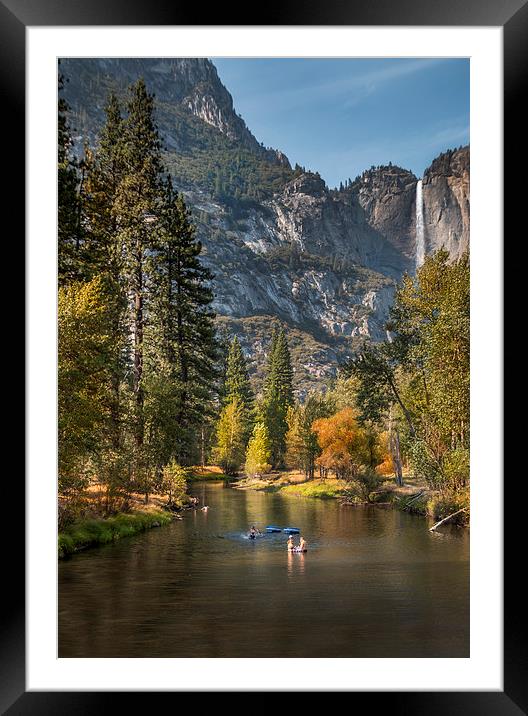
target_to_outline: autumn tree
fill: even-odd
[[[223,470],[226,474],[234,474],[239,468],[244,461],[246,443],[244,438],[245,420],[243,403],[236,396],[228,404],[224,406],[221,412],[217,427],[217,437],[216,446],[213,453],[215,461]]]
[[[108,416],[105,403],[105,393],[108,383],[108,358],[112,349],[107,331],[108,319],[108,306],[106,289],[103,278],[97,277],[86,283],[75,282],[59,289],[58,304],[58,389],[59,475],[59,489],[64,493],[84,487],[88,478],[95,474],[95,459],[105,444],[108,425]]]
[[[371,459],[365,434],[359,425],[354,411],[350,408],[346,408],[329,417],[316,420],[313,424],[313,430],[317,437],[321,453],[316,462],[326,470],[334,472],[337,478],[348,480],[355,479],[364,466],[368,466]]]
[[[251,476],[260,475],[269,471],[272,467],[270,463],[271,457],[271,449],[268,432],[265,424],[261,422],[257,422],[254,427],[253,432],[246,451],[246,456],[245,469],[247,474]]]
[[[286,435],[286,461],[289,466],[300,468],[305,474],[308,479],[313,479],[317,457],[320,453],[320,449],[317,436],[312,427],[316,420],[329,414],[329,408],[327,400],[318,393],[312,392],[306,397],[305,401],[289,407],[287,417],[288,431]]]

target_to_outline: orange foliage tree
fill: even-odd
[[[349,481],[357,479],[361,472],[367,469],[374,469],[379,460],[376,437],[374,433],[358,423],[355,412],[352,408],[346,407],[330,417],[318,419],[313,423],[312,430],[316,433],[319,445],[322,451],[316,462],[326,471],[333,471],[337,478]]]

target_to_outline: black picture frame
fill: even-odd
[[[24,214],[25,78],[25,30],[27,26],[138,25],[143,26],[240,25],[469,26],[502,26],[504,41],[504,166],[507,189],[504,193],[504,235],[513,233],[513,225],[522,227],[524,182],[516,181],[518,167],[526,166],[525,125],[525,77],[528,67],[528,0],[372,0],[365,2],[286,0],[269,0],[261,9],[258,24],[242,17],[236,5],[216,4],[206,10],[196,4],[182,6],[174,1],[154,0],[144,3],[139,0],[0,0],[0,86],[8,134],[4,134],[3,161],[4,175],[9,177],[4,193],[4,205],[16,219],[14,232],[21,235]],[[387,708],[392,714],[493,715],[507,716],[528,713],[528,692],[523,660],[527,652],[521,625],[525,614],[523,589],[516,590],[518,566],[514,545],[523,543],[520,531],[525,529],[508,504],[508,496],[514,489],[510,476],[504,490],[504,545],[504,691],[424,692],[350,692],[352,707]],[[123,705],[122,699],[134,699],[133,707],[152,707],[152,698],[175,699],[171,693],[87,692],[25,692],[25,582],[23,558],[23,527],[18,509],[12,524],[7,526],[6,535],[16,536],[16,546],[7,545],[4,554],[4,601],[0,650],[0,707],[3,714],[90,714]],[[23,477],[16,489],[18,498],[24,491]],[[13,335],[20,322],[11,317]],[[17,237],[19,251],[24,245]],[[18,267],[25,258],[19,255]]]

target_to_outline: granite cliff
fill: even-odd
[[[283,152],[260,145],[235,110],[231,96],[221,82],[213,63],[205,59],[62,59],[60,69],[66,79],[65,97],[72,108],[72,121],[78,152],[84,142],[94,143],[103,120],[105,98],[110,89],[123,98],[126,87],[141,75],[156,98],[157,119],[165,149],[165,162],[191,209],[204,247],[203,260],[214,272],[215,307],[220,325],[239,335],[258,382],[273,321],[287,323],[290,345],[297,358],[297,388],[301,393],[322,382],[334,372],[336,364],[362,339],[380,340],[386,335],[384,326],[396,283],[406,271],[414,271],[416,248],[416,190],[418,179],[410,171],[394,166],[372,167],[340,190],[328,188],[319,174],[292,167]],[[440,154],[423,175],[424,240],[427,252],[444,245],[454,258],[469,246],[469,147]]]

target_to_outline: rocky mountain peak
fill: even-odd
[[[304,172],[290,181],[284,188],[284,194],[286,195],[303,194],[315,197],[320,197],[329,192],[324,181],[318,173]]]
[[[424,184],[431,181],[435,177],[443,176],[446,177],[456,177],[459,179],[469,181],[470,161],[470,155],[469,146],[465,146],[442,153],[437,157],[433,161],[424,173]]]
[[[412,225],[412,218],[414,214],[413,203],[415,198],[417,178],[411,171],[392,165],[372,167],[355,180],[348,191],[357,198],[358,203],[364,211],[367,222],[389,240],[394,247],[410,258],[414,253],[414,233]]]

